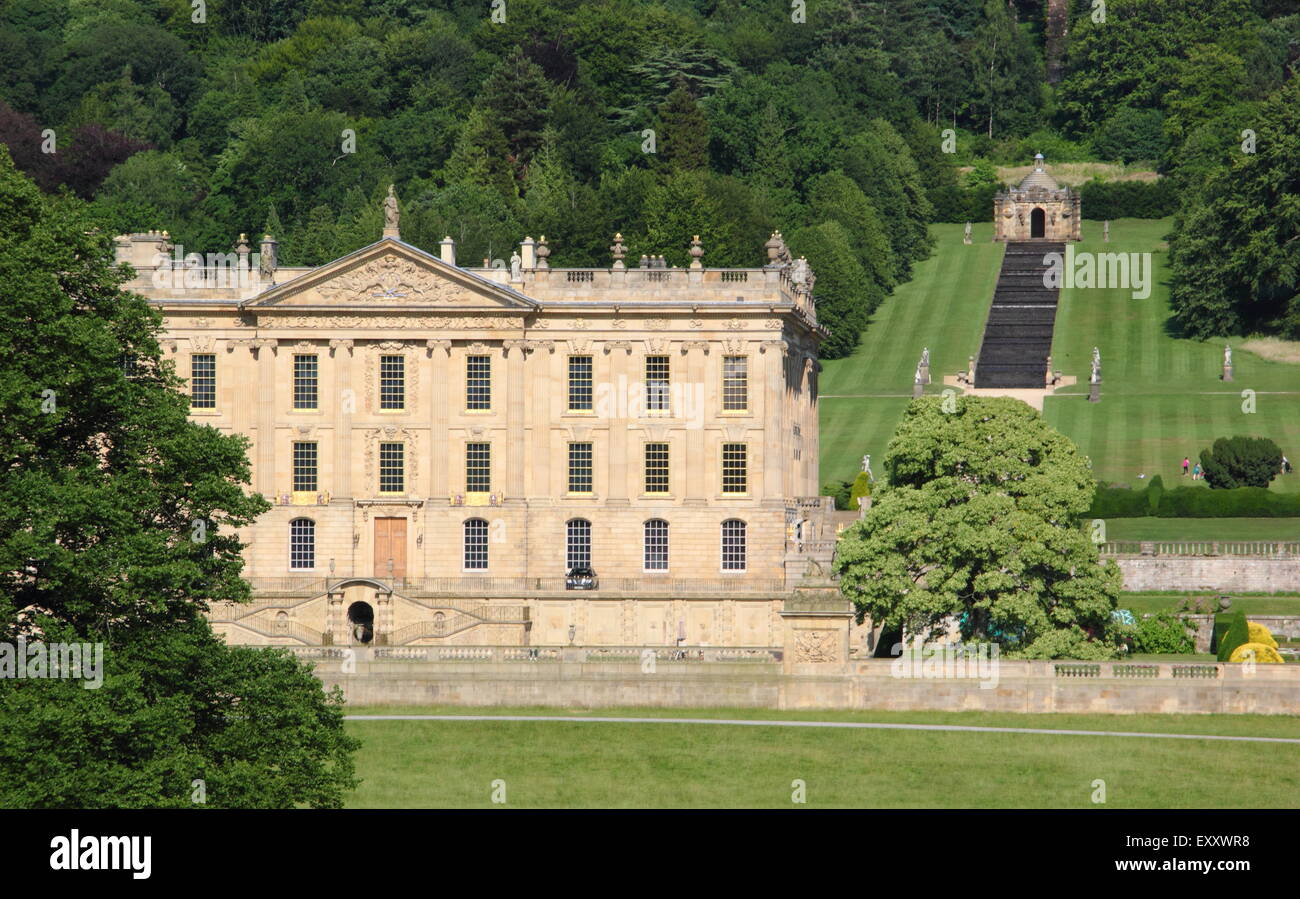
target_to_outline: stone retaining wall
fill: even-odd
[[[1300,714],[1300,665],[1257,666],[1198,664],[1053,663],[999,660],[996,683],[984,688],[978,679],[900,678],[889,660],[856,661],[845,665],[796,665],[786,674],[778,662],[658,662],[651,674],[635,663],[517,662],[430,662],[391,660],[343,662],[332,659],[317,662],[317,674],[328,688],[338,684],[352,705],[536,706],[573,708],[646,707],[679,708],[730,707],[780,709],[901,710],[1115,713],[1221,713]]]
[[[1149,558],[1128,557],[1115,559],[1123,575],[1125,590],[1133,592],[1170,590],[1240,592],[1293,592],[1300,589],[1300,558],[1290,559],[1265,558],[1168,556]]]

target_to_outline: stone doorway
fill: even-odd
[[[1036,239],[1045,237],[1045,233],[1046,215],[1044,210],[1040,208],[1034,208],[1031,213],[1031,238]]]
[[[374,639],[375,635],[374,625],[375,621],[375,615],[373,607],[369,603],[362,601],[351,603],[348,609],[347,616],[351,637],[351,642],[366,645],[370,644]]]

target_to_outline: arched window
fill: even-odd
[[[570,571],[575,568],[586,568],[591,566],[591,523],[584,519],[574,519],[567,522],[566,557],[566,571]]]
[[[486,570],[488,566],[488,522],[480,518],[472,518],[464,521],[464,570]]]
[[[315,567],[314,559],[315,547],[315,522],[310,519],[301,518],[290,521],[290,569],[311,569]]]
[[[645,571],[668,571],[668,542],[669,526],[667,522],[661,519],[652,519],[645,522],[644,527],[643,555]]]
[[[746,571],[746,533],[747,527],[745,522],[737,519],[728,519],[721,524],[721,543],[722,571]]]

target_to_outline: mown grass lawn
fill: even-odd
[[[1122,593],[1116,606],[1121,609],[1128,609],[1137,614],[1153,613],[1164,610],[1174,611],[1188,597],[1199,597],[1208,599],[1216,612],[1218,594],[1189,592],[1185,593]],[[1228,612],[1244,611],[1246,615],[1300,615],[1300,595],[1288,594],[1243,596],[1230,594],[1232,604]]]
[[[992,223],[973,225],[973,245],[962,244],[963,225],[938,224],[931,227],[937,242],[933,256],[916,266],[913,279],[896,290],[875,313],[856,352],[845,359],[826,361],[819,381],[821,482],[850,479],[859,471],[862,454],[872,454],[877,466],[910,398],[916,365],[925,346],[931,350],[931,393],[943,390],[943,375],[967,369],[969,357],[977,354],[1005,246],[991,241]]]
[[[699,724],[470,721],[348,721],[348,730],[364,742],[357,758],[361,787],[349,798],[349,807],[493,807],[494,781],[504,781],[507,807],[754,807],[785,808],[870,807],[1155,808],[1196,807],[1255,808],[1262,794],[1270,807],[1300,807],[1300,768],[1291,763],[1300,747],[1278,744],[1092,736],[852,730]],[[874,721],[1155,732],[1300,737],[1300,718],[1263,716],[1140,716],[847,712],[792,713],[750,709],[557,711],[552,709],[357,709],[348,713],[524,714]],[[1106,804],[1098,807],[1091,800],[1095,779],[1106,781]],[[806,783],[806,805],[791,802],[794,780]]]
[[[1113,541],[1300,541],[1300,519],[1294,518],[1166,518],[1146,517],[1122,519],[1118,518],[1106,519],[1106,538]]]
[[[1084,221],[1079,252],[1150,252],[1154,266],[1153,283],[1147,299],[1133,299],[1131,289],[1071,289],[1063,292],[1054,334],[1053,367],[1080,380],[1078,385],[1045,400],[1044,417],[1087,452],[1100,479],[1142,488],[1157,473],[1169,488],[1183,484],[1180,464],[1184,455],[1194,458],[1217,438],[1237,434],[1272,437],[1294,462],[1300,462],[1300,365],[1271,362],[1247,351],[1234,351],[1235,381],[1225,384],[1220,378],[1224,341],[1198,342],[1170,335],[1165,240],[1171,220],[1122,220],[1112,222],[1110,243],[1101,243],[1101,222]],[[852,478],[866,452],[878,463],[907,403],[916,362],[924,346],[931,348],[931,394],[943,390],[942,377],[966,368],[968,357],[977,354],[1004,247],[990,242],[991,224],[974,225],[972,246],[962,245],[962,225],[933,225],[937,248],[931,258],[916,266],[914,280],[899,287],[875,314],[858,349],[849,358],[825,361],[821,382],[821,482]],[[1102,354],[1102,402],[1086,402],[1090,355],[1095,345]],[[1281,491],[1300,491],[1300,475],[1280,476],[1271,485]],[[1242,390],[1254,391],[1254,413],[1243,412]]]
[[[1170,332],[1167,254],[1164,240],[1172,224],[1170,220],[1122,220],[1112,223],[1110,243],[1102,243],[1099,223],[1084,222],[1084,241],[1076,245],[1076,252],[1151,253],[1155,271],[1150,297],[1135,300],[1130,289],[1064,289],[1053,339],[1053,367],[1080,380],[1069,396],[1059,393],[1045,401],[1044,416],[1088,453],[1099,476],[1108,482],[1142,486],[1158,473],[1169,487],[1191,482],[1181,476],[1181,460],[1187,455],[1193,460],[1217,438],[1238,435],[1272,437],[1290,458],[1300,458],[1300,366],[1267,360],[1239,349],[1233,354],[1234,382],[1221,381],[1224,344],[1240,344],[1239,340],[1194,341],[1173,337]],[[1099,347],[1102,358],[1102,400],[1095,405],[1085,400],[1093,346]],[[1271,487],[1284,491],[1300,491],[1300,475],[1278,476]],[[1254,412],[1250,407],[1242,391],[1253,391]]]

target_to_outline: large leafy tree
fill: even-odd
[[[999,642],[1009,654],[1035,658],[1063,657],[1107,658],[1117,650],[1110,618],[1122,582],[1115,563],[1099,564],[1097,548],[1077,524],[1090,504],[1094,487],[1088,463],[1068,439],[1051,429],[1033,409],[1014,399],[961,397],[945,411],[946,400],[935,397],[913,401],[888,448],[884,465],[889,479],[863,520],[846,529],[835,556],[843,590],[873,622],[923,635],[955,618],[965,640]]]
[[[337,808],[355,783],[352,754],[360,744],[344,734],[340,697],[326,694],[308,666],[279,650],[227,646],[200,620],[179,628],[128,631],[105,649],[102,687],[87,690],[79,680],[5,679],[0,688],[0,808]]]
[[[236,531],[269,506],[242,489],[248,478],[245,439],[189,422],[181,382],[163,359],[157,337],[161,317],[141,297],[118,290],[123,275],[113,267],[110,236],[95,231],[82,207],[69,199],[43,197],[0,150],[0,211],[7,226],[0,235],[0,279],[6,298],[0,310],[0,461],[0,616],[11,621],[19,610],[36,607],[84,632],[169,622],[203,607],[206,600],[239,600],[247,595]]]
[[[1293,80],[1266,103],[1255,124],[1254,153],[1236,152],[1231,161],[1215,169],[1201,189],[1186,197],[1170,239],[1171,301],[1176,321],[1189,336],[1204,338],[1259,329],[1293,338],[1300,337],[1300,80]]]
[[[933,243],[928,231],[928,224],[933,212],[918,168],[905,141],[887,121],[876,119],[865,130],[849,138],[842,153],[841,167],[844,173],[854,180],[882,216],[887,227],[897,269],[895,276],[899,281],[910,277],[912,263],[928,257]]]
[[[832,220],[842,225],[851,236],[860,263],[867,274],[881,290],[881,297],[895,286],[895,274],[897,267],[885,228],[878,212],[856,183],[837,170],[818,177],[809,186],[808,206],[812,220]]]
[[[202,616],[210,602],[246,600],[239,532],[270,505],[248,490],[247,440],[190,421],[182,383],[158,344],[161,316],[141,297],[120,290],[125,273],[113,264],[113,245],[77,199],[44,196],[0,150],[0,287],[0,467],[0,641],[31,640],[102,643],[109,676],[98,693],[77,680],[0,678],[0,806],[179,805],[189,801],[192,780],[212,776],[221,786],[220,805],[338,805],[353,779],[336,697],[328,701],[308,669],[288,657],[222,647]]]
[[[970,74],[975,91],[971,101],[972,112],[977,111],[989,139],[1005,130],[1027,132],[1032,130],[1042,103],[1041,86],[1044,75],[1042,60],[1028,32],[1017,23],[1006,3],[1001,0],[985,0],[984,20],[975,30],[970,49]]]
[[[1162,99],[1183,76],[1183,66],[1173,64],[1186,58],[1190,49],[1197,44],[1217,42],[1226,45],[1249,45],[1255,41],[1248,27],[1252,15],[1249,0],[1110,0],[1105,4],[1104,17],[1094,17],[1092,5],[1079,3],[1077,16],[1071,24],[1064,77],[1059,87],[1058,111],[1068,130],[1083,135],[1101,123],[1112,110],[1124,103],[1137,108],[1161,107]]]
[[[830,329],[832,335],[819,347],[822,358],[839,358],[849,355],[856,347],[869,315],[885,294],[865,272],[855,252],[851,232],[840,221],[830,220],[811,227],[799,229],[789,235],[789,245],[794,254],[806,257],[816,276],[814,299],[819,323]]]

